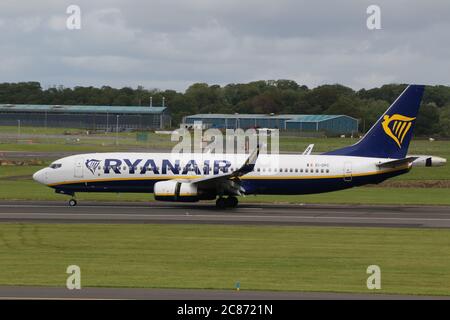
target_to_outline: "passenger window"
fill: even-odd
[[[300,172],[303,173],[303,169],[300,169]]]
[[[294,169],[290,168],[289,172],[293,172],[293,170]]]
[[[329,173],[329,169],[326,169],[326,173]]]
[[[305,169],[305,172],[308,173],[309,171],[309,169]]]
[[[298,170],[299,169],[295,168],[295,172],[298,172]]]
[[[319,173],[319,169],[316,169],[316,173]]]

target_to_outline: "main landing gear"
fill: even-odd
[[[70,199],[68,203],[69,203],[69,206],[73,207],[77,205],[77,203],[76,199]]]
[[[237,197],[233,196],[230,196],[226,198],[220,197],[216,200],[216,206],[218,209],[233,208],[237,207],[238,203],[238,201]]]

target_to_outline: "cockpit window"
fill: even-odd
[[[55,169],[59,168],[63,165],[59,163],[54,163],[50,165],[50,168]]]

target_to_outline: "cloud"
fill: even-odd
[[[372,1],[316,1],[282,0],[274,2],[262,2],[258,0],[178,0],[127,1],[119,0],[77,1],[82,13],[82,30],[66,30],[66,9],[73,1],[44,0],[35,3],[20,1],[0,3],[0,61],[8,66],[0,66],[0,81],[41,81],[43,85],[58,84],[69,86],[81,85],[144,86],[154,88],[184,90],[195,81],[221,84],[280,78],[295,80],[310,87],[325,83],[341,83],[356,88],[379,86],[387,82],[414,82],[449,85],[450,43],[446,41],[450,27],[450,5],[447,0],[437,0],[430,4],[419,0],[377,1],[381,8],[382,30],[369,31],[366,27],[366,8]]]

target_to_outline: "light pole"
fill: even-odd
[[[118,145],[118,140],[119,124],[119,115],[116,115],[116,145]]]
[[[18,140],[20,140],[21,130],[21,120],[18,120]]]

